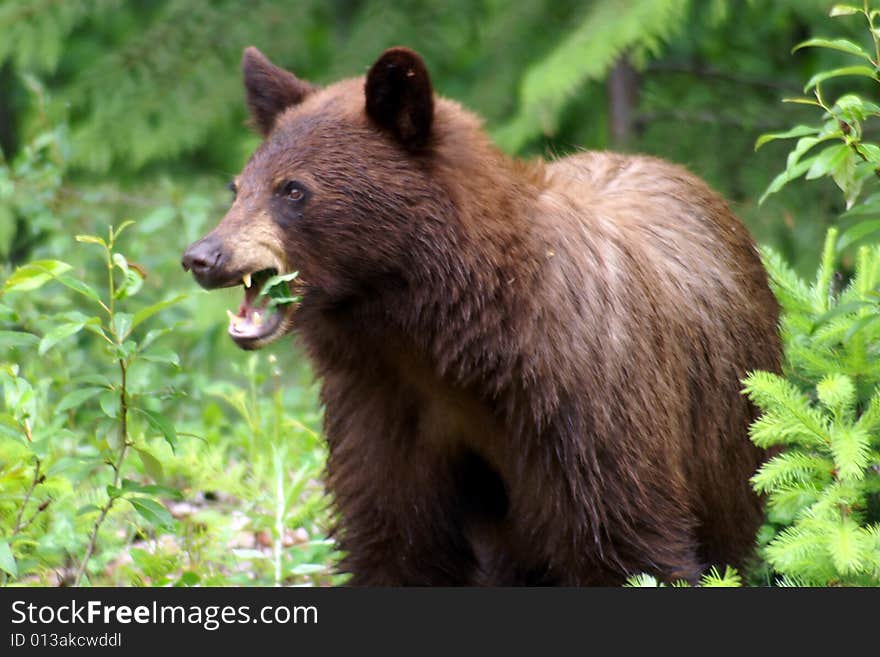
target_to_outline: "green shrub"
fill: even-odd
[[[874,192],[880,172],[880,147],[866,140],[866,125],[876,123],[880,107],[855,93],[844,93],[831,103],[821,85],[846,76],[869,78],[876,85],[880,68],[880,38],[875,24],[880,12],[869,8],[867,0],[861,8],[839,5],[832,8],[831,16],[864,16],[873,45],[873,53],[846,39],[809,39],[794,48],[816,47],[845,52],[858,63],[816,73],[804,87],[814,97],[791,99],[822,109],[822,123],[761,137],[755,147],[777,138],[799,138],[783,171],[769,186],[765,197],[794,179],[831,177],[845,196],[847,211],[841,219],[841,231],[829,229],[818,272],[812,285],[802,280],[770,248],[763,251],[772,286],[781,306],[781,333],[785,350],[784,377],[765,372],[751,373],[745,381],[745,392],[763,413],[749,430],[752,441],[777,452],[751,479],[755,490],[767,496],[769,525],[762,532],[762,551],[772,582],[817,586],[836,585],[880,585],[880,324],[880,246],[862,246],[850,257],[853,247],[876,238],[880,230],[880,195]]]

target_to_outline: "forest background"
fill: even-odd
[[[791,142],[773,139],[755,151],[758,136],[818,122],[816,106],[782,99],[802,96],[811,75],[851,64],[844,48],[792,48],[819,34],[871,47],[871,37],[856,15],[828,19],[832,4],[823,0],[651,0],[373,1],[3,0],[0,6],[0,281],[5,281],[0,304],[0,577],[5,584],[225,585],[335,584],[333,542],[326,537],[330,510],[320,484],[324,454],[316,383],[292,339],[254,354],[242,353],[226,336],[226,309],[237,307],[239,290],[203,293],[180,268],[180,253],[219,220],[232,199],[226,185],[260,141],[247,127],[239,64],[242,48],[254,44],[278,64],[317,84],[363,73],[385,47],[407,44],[425,56],[436,90],[480,113],[498,146],[515,155],[556,157],[584,148],[650,153],[683,164],[725,195],[757,239],[793,268],[781,275],[813,277],[822,257],[825,234],[854,203],[828,166],[810,183],[788,183],[759,204],[759,200],[785,165]],[[830,77],[825,87],[876,97],[876,76]],[[771,557],[749,574],[751,583],[776,583]],[[777,518],[758,539],[766,546],[787,521]],[[841,254],[839,269],[851,274],[856,267],[854,251]]]

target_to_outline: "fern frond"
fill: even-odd
[[[857,401],[856,389],[852,380],[847,376],[835,373],[827,375],[817,384],[816,389],[819,401],[823,404],[839,419],[850,416]]]
[[[797,482],[779,486],[770,492],[767,502],[767,507],[771,521],[781,524],[787,524],[792,522],[819,501],[821,494],[821,488],[816,484],[809,482]]]
[[[760,493],[769,493],[778,488],[798,483],[814,483],[820,485],[830,482],[832,478],[833,462],[816,454],[791,450],[775,456],[763,464],[751,480],[756,491]]]
[[[868,560],[867,553],[871,545],[871,539],[863,529],[850,519],[846,518],[840,524],[827,534],[827,547],[828,553],[837,571],[842,575],[850,575],[864,572]]]
[[[644,573],[628,577],[624,585],[625,587],[648,588],[657,588],[663,586],[654,576]]]
[[[813,298],[810,286],[801,279],[780,255],[770,247],[762,246],[760,250],[761,259],[768,273],[771,287],[774,293],[788,313],[798,312],[805,313],[814,313]]]
[[[769,372],[757,371],[748,375],[744,381],[744,391],[752,402],[767,413],[768,417],[793,427],[799,422],[804,431],[797,433],[797,438],[803,441],[804,446],[824,446],[829,442],[827,421],[820,412],[810,406],[808,399],[791,383],[781,376]]]
[[[736,588],[742,586],[742,579],[738,572],[733,568],[729,566],[725,566],[724,572],[720,573],[714,565],[709,571],[702,576],[700,584],[703,587],[719,587]]]
[[[55,0],[5,0],[0,6],[0,33],[3,37],[0,41],[0,64],[12,58],[19,70],[46,73],[54,72],[64,51],[65,39],[91,12],[116,4],[106,0],[66,0],[62,2]]]
[[[853,426],[832,427],[830,432],[831,444],[831,450],[837,470],[837,476],[841,479],[854,479],[859,480],[864,478],[866,469],[869,463],[870,447],[870,438],[867,433]]]
[[[855,427],[869,435],[877,433],[880,428],[880,389],[876,389],[869,400],[864,411],[857,421]],[[873,445],[880,446],[877,436],[873,436]]]
[[[583,20],[543,59],[525,72],[520,91],[520,109],[514,118],[495,133],[495,138],[505,148],[515,151],[531,138],[540,134],[553,134],[564,106],[587,80],[600,79],[624,50],[634,48],[656,52],[662,43],[684,23],[689,0],[635,0],[623,4],[614,0],[602,0],[593,3]]]
[[[815,581],[828,581],[836,574],[830,563],[821,535],[802,526],[796,525],[785,529],[776,536],[764,550],[767,559],[777,571]]]
[[[766,412],[757,419],[749,428],[749,437],[755,445],[764,449],[780,445],[815,447],[819,446],[822,442],[817,442],[816,435],[813,431],[804,425],[799,419],[788,414],[782,414],[775,412]]]

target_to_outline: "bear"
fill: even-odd
[[[475,114],[435,92],[423,59],[413,50],[397,46],[382,53],[365,75],[322,86],[303,81],[250,46],[242,56],[244,85],[252,122],[264,139],[231,185],[236,198],[220,224],[186,250],[182,264],[205,289],[242,285],[244,298],[237,312],[230,311],[229,335],[243,349],[258,349],[293,331],[320,382],[328,454],[324,482],[337,517],[332,533],[342,553],[339,569],[353,586],[616,586],[637,573],[694,583],[709,566],[748,564],[764,512],[748,481],[765,456],[747,437],[757,412],[741,393],[741,379],[748,371],[779,369],[778,308],[752,237],[719,195],[683,167],[650,156],[584,151],[551,161],[510,158],[492,143]],[[287,283],[296,302],[271,304],[258,291],[272,275],[299,273]]]

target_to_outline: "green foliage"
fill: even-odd
[[[880,519],[875,508],[880,485],[880,326],[877,321],[880,247],[861,247],[853,278],[840,294],[829,288],[833,272],[836,231],[829,231],[825,259],[812,286],[799,279],[779,258],[767,250],[765,262],[783,311],[781,329],[785,345],[787,378],[767,372],[754,372],[745,379],[745,392],[762,413],[749,430],[751,439],[762,448],[785,447],[783,451],[769,459],[752,479],[755,490],[767,497],[768,518],[776,528],[775,535],[764,548],[765,559],[776,572],[807,585],[880,585]]]
[[[772,248],[763,249],[764,261],[781,308],[780,330],[785,349],[784,376],[766,372],[752,372],[744,381],[746,395],[763,412],[750,428],[750,437],[756,445],[776,451],[751,479],[756,491],[766,496],[769,525],[763,536],[762,554],[779,583],[786,585],[880,585],[880,320],[880,245],[862,245],[856,250],[848,280],[838,271],[840,260],[856,246],[876,237],[876,194],[861,198],[866,185],[875,186],[880,164],[880,147],[864,139],[867,121],[880,115],[880,107],[850,92],[831,103],[825,102],[820,84],[844,76],[865,77],[876,83],[880,72],[880,42],[874,22],[880,13],[865,2],[861,8],[841,5],[833,7],[831,16],[863,16],[873,41],[873,54],[847,39],[808,39],[795,48],[816,47],[847,53],[871,64],[819,71],[804,86],[816,99],[795,99],[824,110],[822,126],[800,125],[788,131],[762,136],[756,146],[778,139],[798,138],[784,171],[769,185],[765,197],[801,175],[809,180],[830,176],[844,194],[847,210],[841,221],[843,231],[829,229],[814,282],[803,281]],[[830,140],[837,142],[811,156],[811,149]]]
[[[820,71],[811,77],[804,87],[804,93],[812,91],[813,97],[796,97],[787,99],[788,102],[815,106],[823,110],[823,123],[815,125],[800,125],[784,132],[765,134],[756,141],[756,149],[773,140],[798,138],[798,142],[788,157],[785,170],[772,181],[760,201],[779,190],[788,183],[802,176],[809,180],[829,175],[845,195],[847,209],[852,208],[861,193],[866,182],[880,176],[880,146],[864,138],[866,127],[880,116],[880,106],[854,93],[847,93],[830,102],[823,96],[821,84],[829,80],[852,76],[870,79],[874,84],[880,81],[880,32],[875,24],[880,12],[870,10],[867,0],[862,8],[840,5],[836,5],[830,16],[848,16],[859,14],[865,18],[873,44],[872,52],[847,39],[811,38],[795,46],[794,50],[813,47],[843,52],[867,64],[853,65]],[[813,149],[820,145],[822,149],[817,152]]]
[[[785,503],[782,487],[811,479],[819,489],[836,481],[827,464],[846,463],[845,476],[861,485],[872,478],[873,443],[876,321],[875,251],[858,251],[880,232],[880,198],[872,173],[877,59],[874,37],[864,38],[862,8],[838,8],[833,37],[805,42],[792,58],[786,45],[825,30],[828,0],[732,0],[447,2],[330,0],[189,3],[177,0],[130,4],[116,0],[5,0],[0,7],[0,259],[6,291],[0,299],[0,358],[4,395],[0,409],[0,571],[10,584],[73,583],[84,564],[80,583],[167,585],[329,583],[334,551],[324,532],[329,520],[319,484],[324,458],[316,389],[298,351],[287,344],[245,358],[225,336],[223,310],[240,302],[230,290],[203,295],[179,269],[178,254],[221,216],[228,200],[221,188],[258,142],[246,130],[238,61],[243,47],[256,44],[278,63],[320,84],[363,72],[383,48],[404,43],[423,53],[438,91],[478,111],[502,146],[524,156],[612,146],[607,72],[625,57],[639,73],[628,149],[664,156],[687,165],[730,198],[759,240],[776,248],[764,251],[783,309],[790,385],[779,391],[777,419],[757,431],[762,444],[790,444],[758,483]],[[784,138],[807,140],[760,210],[755,202],[783,156]],[[826,226],[846,205],[836,243],[829,242],[821,275],[810,285],[793,273],[813,270]],[[834,445],[805,446],[827,424],[837,411],[842,430]],[[108,226],[136,218],[113,247],[106,247]],[[876,522],[876,497],[868,494],[862,529]],[[805,189],[786,185],[794,169],[816,182]],[[813,581],[779,570],[776,581],[784,585]],[[858,291],[836,272],[860,271]],[[772,133],[756,155],[751,150],[760,132]],[[787,497],[790,510],[807,503],[795,491]],[[848,553],[865,568],[858,539]],[[777,102],[804,93],[810,104]],[[123,395],[119,362],[128,363]],[[847,193],[841,204],[833,190],[836,183]],[[791,525],[776,519],[779,534]]]
[[[194,299],[191,281],[166,271],[168,227],[189,220],[192,237],[204,228],[208,209],[192,189],[175,203],[148,209],[137,224],[127,220],[98,234],[75,235],[77,224],[111,214],[131,201],[95,191],[77,195],[75,207],[64,203],[63,180],[68,176],[63,148],[52,162],[54,175],[24,177],[45,164],[43,153],[54,146],[49,140],[44,148],[24,148],[11,169],[15,195],[50,199],[45,205],[13,206],[14,212],[38,219],[45,234],[28,248],[35,257],[7,273],[0,292],[0,579],[6,583],[192,585],[329,582],[333,545],[322,534],[327,512],[319,480],[325,450],[315,430],[319,423],[314,394],[294,356],[255,355],[225,373],[218,365],[234,361],[215,342],[235,352],[228,339],[204,320],[205,299]],[[289,369],[290,386],[281,386],[282,370]],[[216,325],[223,326],[223,312],[217,308]],[[64,135],[63,128],[46,134]]]
[[[635,52],[637,58],[642,60],[649,54],[656,55],[663,41],[667,40],[684,21],[688,0],[638,0],[629,3],[606,2],[594,3],[577,26],[568,33],[564,39],[540,60],[525,71],[520,88],[520,106],[516,115],[494,133],[500,144],[510,150],[519,150],[534,134],[552,134],[556,132],[562,111],[586,81],[603,78],[618,57],[628,49]],[[597,34],[609,35],[605,38],[597,39]]]
[[[727,566],[722,573],[714,566],[701,577],[698,587],[706,588],[737,588],[742,586],[742,579],[736,569]],[[651,575],[645,574],[640,574],[628,578],[625,584],[626,587],[635,588],[651,588],[666,587],[667,585]],[[687,581],[677,580],[670,585],[679,588],[691,586]]]

